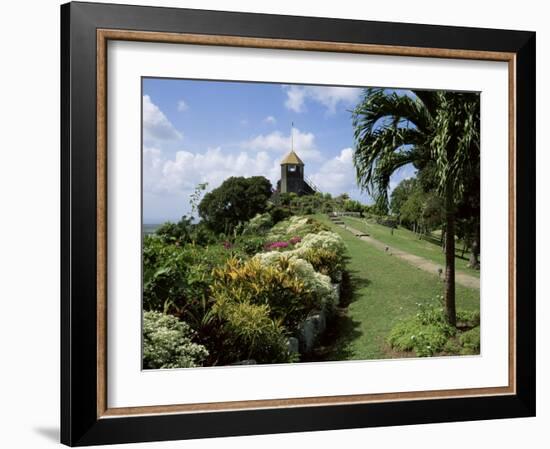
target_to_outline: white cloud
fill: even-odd
[[[161,175],[164,162],[162,156],[162,152],[160,149],[153,147],[144,147],[143,152],[143,187],[144,191],[154,191],[157,187],[157,183]]]
[[[186,151],[177,151],[173,157],[165,157],[162,152],[156,148],[144,148],[144,192],[156,194],[187,195],[191,194],[197,184],[205,182],[209,183],[208,190],[218,187],[224,180],[231,176],[265,176],[275,185],[280,173],[279,162],[264,151],[256,153],[252,156],[245,152],[234,153],[224,152],[220,147],[207,150],[203,153],[193,153]]]
[[[367,203],[371,201],[369,196],[364,192],[362,192],[356,181],[356,171],[353,162],[354,149],[350,148],[343,148],[337,156],[324,162],[315,173],[311,174],[310,177],[313,182],[321,191],[330,193],[333,195],[338,195],[342,193],[347,193],[353,198]],[[408,164],[395,172],[391,177],[388,192],[389,195],[393,190],[402,180],[412,178],[416,176],[416,170],[412,164]]]
[[[343,193],[347,193],[352,194],[352,192],[358,193],[359,190],[356,183],[356,174],[353,162],[353,148],[345,148],[340,151],[338,155],[322,164],[318,171],[310,175],[311,179],[321,191],[330,193],[336,195]]]
[[[277,121],[275,117],[270,115],[271,116],[267,116],[264,120],[265,123],[275,125]]]
[[[143,95],[143,137],[145,142],[147,143],[163,141],[173,141],[182,139],[182,134],[177,130],[162,111],[153,103],[148,95]]]
[[[304,108],[305,94],[305,88],[297,86],[287,86],[285,87],[287,98],[285,102],[285,106],[289,109],[293,111],[298,113],[303,112]]]
[[[189,107],[187,103],[183,100],[179,100],[177,105],[177,109],[179,112],[183,112],[189,109]]]
[[[259,135],[247,141],[242,144],[244,149],[258,151],[274,151],[282,155],[290,151],[291,147],[291,134],[285,135],[278,131],[274,131],[268,134]],[[315,135],[309,132],[302,132],[298,129],[294,127],[293,136],[293,146],[296,153],[305,161],[321,161],[323,158],[316,146]]]
[[[326,107],[327,113],[332,114],[336,112],[336,108],[341,104],[346,107],[352,107],[359,100],[361,93],[361,88],[340,87],[310,86],[284,86],[287,96],[284,106],[293,111],[298,113],[306,111],[306,100],[318,102]]]

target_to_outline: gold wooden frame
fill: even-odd
[[[232,36],[168,33],[106,29],[98,29],[96,33],[97,39],[97,354],[97,418],[104,418],[137,415],[208,412],[233,410],[335,405],[411,400],[510,395],[516,394],[516,278],[515,232],[516,226],[516,132],[516,53],[363,44],[238,37]],[[201,45],[353,53],[436,58],[483,60],[507,62],[509,74],[509,222],[508,226],[509,232],[509,341],[508,386],[496,387],[355,395],[222,402],[210,403],[107,408],[107,300],[106,293],[107,271],[107,58],[107,44],[108,40],[133,41]]]

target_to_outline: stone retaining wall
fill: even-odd
[[[326,331],[328,310],[324,309],[323,310],[313,312],[300,324],[296,337],[290,337],[288,344],[290,350],[302,354],[307,354],[312,351],[322,335]],[[341,298],[341,282],[332,285],[336,292],[337,299],[335,305],[339,307]],[[298,344],[294,341],[297,340]]]

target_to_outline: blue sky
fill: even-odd
[[[143,223],[160,223],[168,220],[175,221],[185,214],[190,214],[189,196],[197,184],[207,182],[209,190],[218,187],[226,177],[264,175],[275,185],[280,175],[280,161],[290,149],[291,122],[294,123],[294,148],[305,164],[305,174],[323,191],[336,195],[346,192],[353,198],[367,204],[371,203],[369,196],[357,187],[352,159],[353,151],[353,132],[350,112],[360,99],[361,89],[357,88],[191,80],[144,78],[143,84]],[[402,179],[415,175],[413,167],[405,167],[392,178],[393,187]]]

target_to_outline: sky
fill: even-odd
[[[291,124],[293,123],[294,150],[305,163],[304,173],[321,191],[337,195],[347,192],[352,198],[367,204],[373,203],[370,197],[357,186],[353,161],[353,134],[351,111],[360,100],[361,88],[174,79],[143,78],[143,222],[149,224],[180,220],[182,216],[191,214],[190,197],[198,183],[208,183],[207,191],[214,189],[230,176],[265,176],[275,185],[280,176],[280,162],[291,149]],[[406,165],[391,178],[391,189],[402,180],[414,176],[414,168]]]

